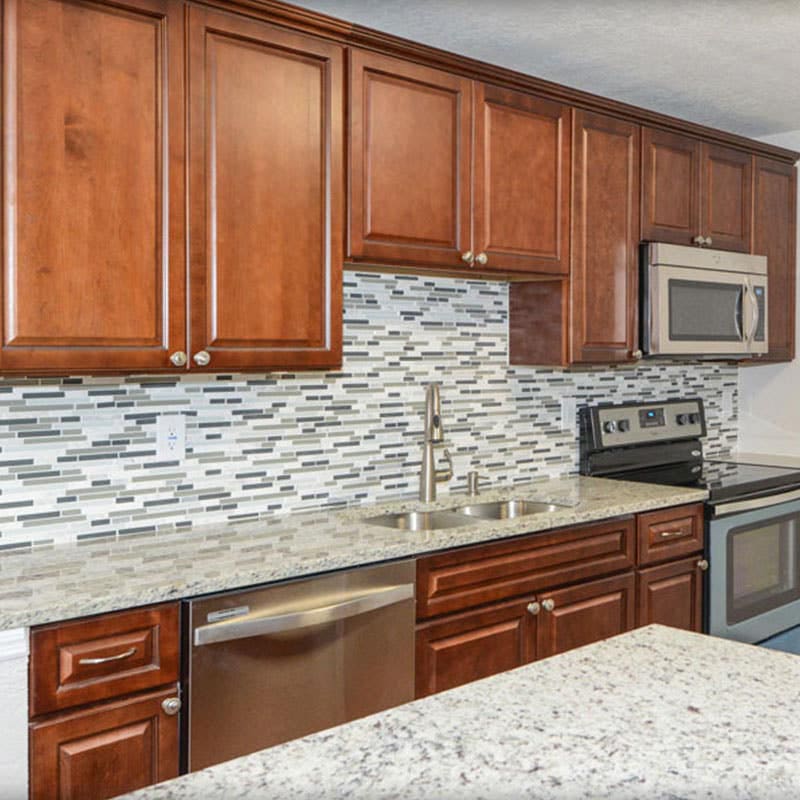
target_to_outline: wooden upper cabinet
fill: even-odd
[[[448,267],[466,267],[461,256],[470,249],[470,192],[472,96],[470,79],[370,52],[350,50],[349,163],[349,256],[355,259]]]
[[[189,96],[191,313],[190,355],[194,370],[208,353],[208,370],[335,366],[341,363],[343,188],[343,48],[302,34],[285,32],[262,22],[192,6],[189,12]]]
[[[569,217],[570,145],[569,108],[531,95],[476,82],[475,87],[473,249],[476,255],[478,268],[520,272],[567,273],[569,264]]]
[[[583,111],[575,110],[573,122],[573,176],[571,361],[580,363],[628,361],[637,347],[639,211],[639,125]]]
[[[643,240],[690,245],[699,233],[701,155],[701,142],[692,138],[644,126],[642,130],[642,175],[641,236]]]
[[[700,234],[711,240],[709,246],[715,249],[749,252],[751,244],[752,174],[752,156],[748,153],[724,147],[704,143],[702,147],[702,173]]]
[[[796,198],[797,194],[796,169],[792,165],[756,157],[754,167],[754,201],[752,250],[754,254],[766,255],[768,260],[768,320],[769,352],[767,358],[774,361],[788,361],[793,359],[795,354],[795,272],[796,250]]]
[[[3,217],[3,291],[0,371],[76,373],[170,368],[169,353],[185,349],[185,290],[183,204],[183,8],[169,0],[123,0],[115,5],[63,0],[6,0],[3,7]]]

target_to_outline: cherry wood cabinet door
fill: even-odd
[[[470,79],[378,54],[354,49],[350,51],[349,92],[349,255],[352,259],[469,269],[462,257],[471,247],[470,214],[472,93]]]
[[[751,245],[752,177],[752,156],[748,153],[724,147],[703,143],[702,150],[701,223],[700,234],[711,240],[710,248],[749,253]]]
[[[637,574],[637,627],[656,623],[698,632],[702,630],[702,580],[703,572],[699,565],[703,554],[694,557],[642,570]]]
[[[756,158],[754,168],[754,201],[752,250],[754,254],[766,255],[768,260],[768,325],[769,347],[768,359],[774,361],[791,361],[795,355],[795,272],[796,250],[796,199],[797,195],[796,168],[790,165],[763,158]]]
[[[179,769],[178,753],[179,731],[177,715],[168,715],[162,707],[162,701],[176,696],[177,686],[164,690],[104,704],[85,710],[65,714],[30,725],[30,795],[33,800],[51,800],[55,798],[79,798],[83,800],[103,800],[176,777]]]
[[[416,697],[422,697],[520,666],[535,657],[536,626],[537,617],[527,609],[533,598],[525,600],[494,604],[474,611],[452,615],[418,626],[416,636]]]
[[[576,109],[573,120],[573,185],[571,361],[580,363],[630,361],[637,346],[639,213],[640,129],[635,124]]]
[[[112,4],[58,0],[5,0],[3,7],[3,280],[1,371],[37,373],[64,373],[168,369],[172,352],[185,350],[185,300],[183,155],[183,9],[171,0],[125,0]]]
[[[642,173],[641,236],[643,240],[666,242],[687,245],[694,244],[693,239],[700,234],[700,188],[701,146],[699,141],[685,136],[647,127],[642,127]]]
[[[338,45],[278,29],[258,21],[192,6],[189,11],[189,77],[191,320],[190,367],[210,370],[331,367],[341,364],[343,188],[343,49]]]
[[[537,638],[537,657],[544,658],[604,639],[632,629],[635,624],[635,577],[633,571],[621,575],[584,583],[549,592],[543,591],[539,596],[542,609],[538,617]]]
[[[568,271],[569,259],[570,111],[568,107],[527,94],[476,82],[475,88],[473,244],[479,269],[562,274]]]

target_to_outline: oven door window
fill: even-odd
[[[669,305],[669,340],[674,341],[701,342],[743,342],[742,325],[742,309],[744,288],[742,282],[714,282],[669,278],[668,283]]]
[[[727,625],[733,625],[789,603],[800,598],[800,571],[798,537],[800,516],[793,515],[757,524],[730,529],[727,536]]]

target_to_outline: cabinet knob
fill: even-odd
[[[162,709],[167,715],[174,716],[180,711],[182,704],[179,697],[171,697],[162,701]]]
[[[182,351],[177,351],[172,353],[170,357],[170,361],[174,366],[179,367],[185,366],[187,362],[187,354]]]
[[[706,242],[705,238],[701,235],[696,235],[692,240],[693,243],[699,246],[703,246]]]
[[[481,252],[476,256],[475,261],[479,266],[485,266],[488,262],[488,256],[485,252]]]
[[[463,262],[471,266],[474,265],[475,258],[474,254],[470,249],[461,255],[461,258]]]
[[[706,246],[711,247],[713,243],[713,241],[711,237],[706,237],[704,242]]]
[[[697,562],[697,567],[702,571],[707,571],[709,567],[709,563],[706,559],[702,559]]]
[[[540,613],[541,607],[538,602],[532,602],[527,605],[527,610],[530,614],[535,616]]]
[[[555,602],[551,599],[547,599],[542,602],[542,606],[543,610],[550,612],[554,610],[555,606]]]
[[[641,360],[643,356],[643,352],[641,349],[637,349],[633,351],[632,350],[631,357],[635,360]]]
[[[209,353],[205,350],[201,350],[193,356],[194,362],[199,366],[206,366],[210,363],[211,357]]]

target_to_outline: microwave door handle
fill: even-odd
[[[750,283],[748,283],[748,289],[752,305],[752,322],[748,340],[751,344],[753,342],[760,322],[760,310],[758,300],[755,291]]]
[[[743,301],[745,292],[745,288],[743,284],[739,289],[736,302],[734,308],[734,321],[737,335],[741,341],[744,341],[742,329]]]

